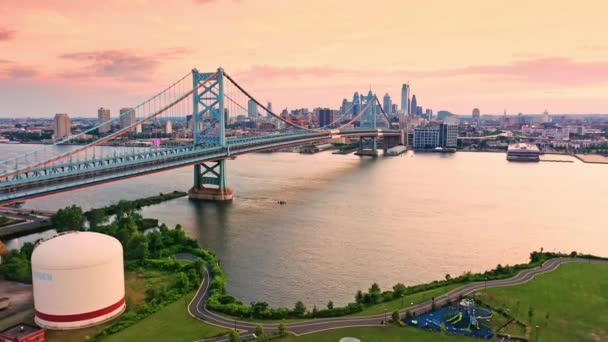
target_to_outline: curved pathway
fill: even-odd
[[[482,289],[523,284],[533,279],[536,275],[552,271],[558,268],[562,263],[573,262],[608,263],[608,260],[597,260],[574,258],[554,258],[546,261],[542,266],[524,270],[512,277],[506,279],[476,282],[463,285],[435,298],[435,303],[437,307],[447,304],[448,300],[455,301],[461,296],[465,296]],[[190,315],[200,320],[210,324],[229,329],[239,329],[242,337],[251,336],[258,324],[263,324],[266,332],[277,332],[278,323],[271,323],[242,321],[215,313],[207,309],[206,304],[209,295],[208,291],[210,282],[209,272],[206,268],[206,277],[188,307]],[[352,316],[329,318],[305,319],[300,322],[286,323],[287,330],[295,335],[307,334],[325,330],[349,327],[372,326],[381,326],[386,314],[382,313],[366,316]],[[432,300],[423,302],[400,310],[401,317],[408,310],[413,313],[420,313],[430,311],[432,306]],[[226,335],[206,340],[215,342],[228,341]]]

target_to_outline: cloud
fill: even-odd
[[[5,60],[0,60],[0,79],[17,79],[32,78],[37,76],[40,74],[38,70],[32,67],[19,65],[11,61]]]
[[[554,85],[561,87],[601,85],[608,83],[608,61],[576,61],[569,58],[559,57],[545,57],[519,60],[506,64],[490,64],[474,65],[456,68],[416,70],[396,70],[348,69],[330,66],[286,67],[277,67],[266,65],[255,65],[243,72],[237,73],[236,77],[250,80],[293,79],[340,77],[347,78],[378,80],[407,79],[459,79],[469,77],[479,78],[483,82],[519,82],[523,84]]]
[[[15,37],[16,32],[17,31],[4,28],[0,28],[0,41],[6,41],[13,40]]]
[[[478,76],[487,77],[493,80],[518,80],[532,83],[549,84],[553,84],[563,86],[575,86],[601,84],[608,83],[608,79],[604,76],[608,74],[608,62],[604,61],[585,62],[575,61],[569,58],[559,57],[548,57],[516,61],[510,64],[496,65],[481,65],[458,68],[424,72],[418,73],[421,77],[441,77]]]
[[[88,78],[99,77],[130,81],[144,81],[150,79],[151,76],[164,61],[180,57],[190,52],[190,50],[185,48],[172,48],[170,49],[165,49],[150,55],[140,55],[124,50],[106,50],[86,52],[77,52],[64,54],[58,57],[65,59],[84,64],[80,69],[62,72],[59,76],[70,78]]]

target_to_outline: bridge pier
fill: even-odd
[[[374,157],[378,156],[377,147],[377,138],[375,137],[360,137],[359,140],[359,146],[357,152],[355,152],[355,155],[364,156],[370,156]]]
[[[231,202],[233,198],[233,194],[232,190],[226,186],[225,173],[225,160],[219,160],[221,161],[197,164],[194,167],[194,185],[188,192],[188,196],[190,200],[201,201]]]

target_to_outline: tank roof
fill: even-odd
[[[108,235],[94,232],[67,232],[69,233],[60,234],[38,243],[35,248],[32,255],[32,268],[40,267],[48,269],[69,269],[89,267],[101,264],[113,259],[118,255],[122,256],[122,245],[118,240]]]

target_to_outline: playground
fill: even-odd
[[[448,333],[476,337],[487,339],[492,337],[493,333],[488,323],[492,316],[491,310],[476,305],[474,299],[465,298],[457,304],[443,307],[405,320],[405,323],[409,326],[436,331],[444,331]]]

